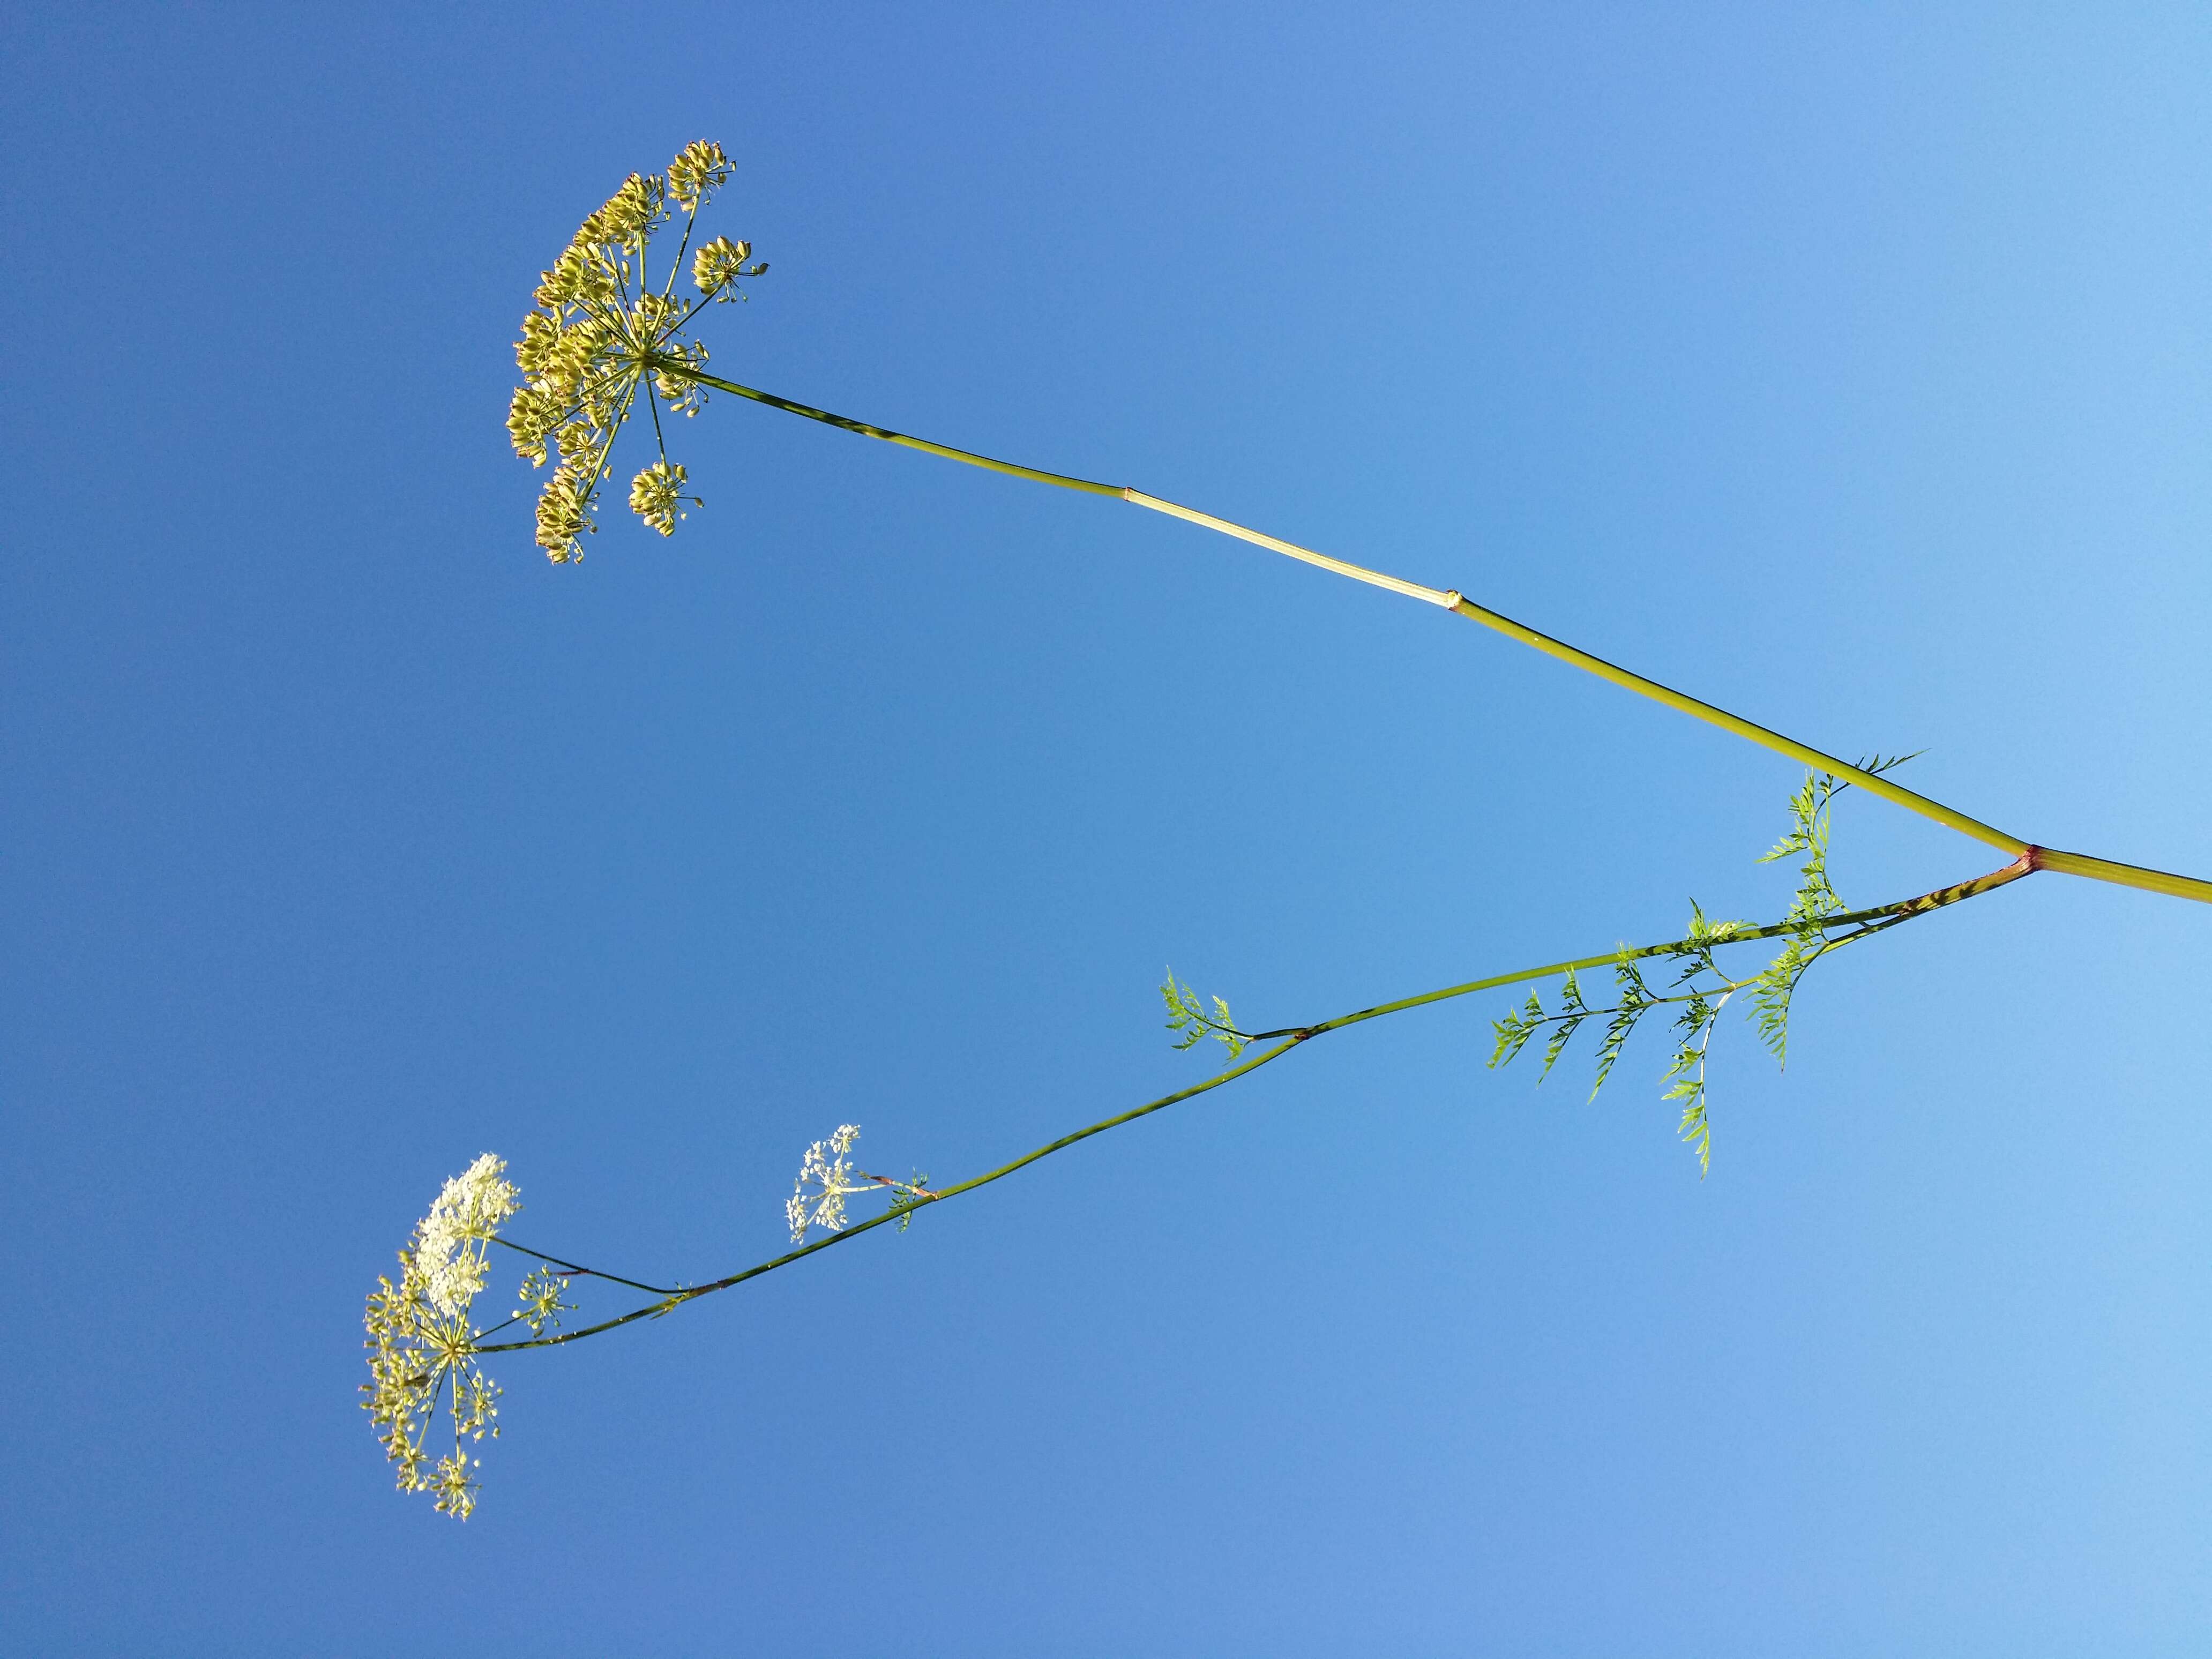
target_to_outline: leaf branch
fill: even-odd
[[[726,1277],[690,1287],[650,1291],[658,1300],[599,1323],[548,1336],[477,1346],[477,1352],[489,1353],[557,1346],[667,1314],[680,1306],[787,1267],[890,1223],[909,1218],[915,1210],[972,1193],[1080,1142],[1224,1086],[1255,1072],[1314,1038],[1383,1017],[1485,991],[1608,964],[1633,974],[1635,963],[1653,957],[1678,957],[1700,947],[1695,937],[1515,970],[1410,996],[1306,1025],[1267,1033],[1237,1033],[1248,1042],[1283,1039],[1200,1083],[1154,1099],[1066,1134],[993,1170],[941,1189],[916,1191],[912,1203],[895,1204],[891,1209]],[[1990,891],[2032,872],[2035,866],[2024,858],[1996,871],[1954,885],[1832,919],[1832,923],[1888,925],[1923,915]],[[1793,931],[1787,921],[1732,933],[1730,943],[1778,937]]]

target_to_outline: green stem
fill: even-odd
[[[483,1345],[475,1352],[489,1353],[556,1346],[665,1314],[691,1300],[727,1289],[838,1245],[924,1207],[979,1189],[1061,1150],[1243,1078],[1313,1038],[1368,1020],[1458,997],[1580,969],[1696,949],[1700,940],[1681,939],[1660,945],[1630,948],[1508,972],[1386,1003],[1307,1026],[1259,1034],[1252,1041],[1283,1037],[1285,1041],[1199,1084],[1153,1100],[1065,1135],[999,1167],[789,1251],[738,1273],[700,1285],[673,1290],[656,1303],[579,1330],[514,1342]],[[2037,866],[2025,856],[1997,871],[1905,900],[1823,919],[1824,928],[1886,919],[1892,923],[1910,920],[1994,890],[2033,872]],[[1750,942],[1804,931],[1804,924],[1777,923],[1734,934],[1725,944]]]
[[[1372,1007],[1299,1030],[1304,1035],[1316,1036],[1398,1012],[1510,984],[1629,961],[1679,953],[1696,942],[1686,939],[1638,948],[1622,949],[1443,988]],[[2037,866],[2024,857],[2012,864],[1970,880],[1903,901],[1822,919],[1821,928],[1848,926],[1883,918],[1908,919],[1984,894],[2033,872]],[[1784,922],[1741,932],[1714,945],[1758,941],[1805,931],[1805,924]],[[1255,1033],[1249,1040],[1261,1041],[1289,1032]]]
[[[1848,781],[1882,798],[2015,857],[2027,850],[2030,843],[1910,789],[1881,775],[1867,770],[1555,639],[1462,597],[1455,596],[1454,611],[1553,658],[1819,770]],[[2212,884],[2202,884],[2206,899],[2212,900]]]
[[[858,434],[979,467],[1066,489],[1112,496],[1261,546],[1338,574],[1449,610],[1571,665],[1761,746],[1853,783],[1892,803],[2013,855],[2034,853],[2040,868],[2212,903],[2212,882],[2087,855],[2048,850],[1857,766],[1559,641],[1468,599],[1457,590],[1432,588],[1334,558],[1231,522],[1134,489],[1019,465],[865,423],[697,371],[684,360],[655,356],[651,366],[699,384]]]
[[[518,1243],[495,1234],[489,1237],[489,1242],[562,1269],[572,1274],[600,1278],[657,1296],[665,1296],[679,1293],[672,1288],[656,1286],[577,1264],[521,1245]]]
[[[2039,868],[2202,902],[2212,902],[2212,881],[2121,863],[2095,856],[2039,848],[2035,854]]]
[[[1060,487],[1105,495],[1122,495],[1121,488],[1012,464],[859,422],[698,371],[685,360],[654,355],[647,366],[699,384],[858,434],[982,468]]]

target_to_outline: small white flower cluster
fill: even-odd
[[[872,1189],[875,1182],[850,1183],[849,1178],[857,1173],[846,1158],[860,1133],[857,1125],[842,1125],[827,1141],[816,1141],[807,1150],[785,1212],[793,1243],[802,1243],[811,1225],[832,1232],[841,1231],[845,1224],[845,1197]]]
[[[519,1207],[517,1186],[503,1178],[505,1162],[487,1152],[459,1176],[448,1179],[418,1229],[415,1243],[416,1271],[422,1283],[426,1297],[443,1314],[459,1316],[484,1288],[486,1242]]]

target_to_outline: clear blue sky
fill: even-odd
[[[0,574],[7,1340],[0,1347],[0,1650],[25,1652],[1189,1654],[2180,1654],[2212,1643],[2212,1160],[2203,908],[2047,875],[1851,952],[1808,983],[1786,1075],[1733,1023],[1716,1044],[1712,1177],[1674,1141],[1648,1038],[1593,1107],[1581,1063],[1486,1073],[1492,997],[1361,1029],[934,1213],[627,1334],[499,1365],[506,1427],[465,1528],[394,1492],[356,1400],[362,1296],[445,1177],[492,1148],[523,1187],[520,1236],[646,1278],[719,1274],[769,1255],[803,1146],[853,1120],[871,1165],[955,1178],[1205,1073],[1159,1028],[1164,963],[1267,1025],[1680,929],[1689,908],[1767,919],[1790,878],[1761,866],[1796,769],[1459,622],[1119,505],[1023,486],[720,399],[678,440],[706,505],[665,544],[615,511],[580,569],[550,570],[530,544],[534,476],[506,449],[511,343],[536,272],[623,175],[713,136],[740,161],[718,219],[774,266],[709,337],[726,374],[866,419],[1150,490],[1443,586],[1843,753],[1923,748],[1917,786],[2039,842],[2209,873],[2212,25],[2201,8],[1028,7],[138,9],[15,6],[4,19],[7,553]],[[1841,810],[1838,880],[1867,903],[1977,873],[2002,859],[1870,800]]]

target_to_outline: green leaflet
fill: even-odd
[[[1589,1012],[1583,999],[1576,973],[1570,969],[1561,986],[1559,1024],[1547,1048],[1543,1066],[1539,1077],[1540,1084],[1556,1063],[1569,1041]]]
[[[1510,1011],[1492,1024],[1497,1042],[1488,1065],[1492,1069],[1512,1060],[1547,1018],[1540,997],[1533,992],[1521,1011]]]
[[[1790,798],[1791,829],[1759,862],[1799,858],[1800,884],[1784,920],[1797,930],[1753,984],[1751,1015],[1760,1039],[1781,1064],[1786,1064],[1788,1019],[1795,988],[1807,969],[1835,943],[1826,935],[1826,921],[1847,909],[1829,876],[1827,866],[1833,798],[1850,784],[1831,775],[1808,770],[1802,787]],[[1862,769],[1879,775],[1916,757],[1911,754],[1886,757],[1877,754],[1859,763]]]
[[[915,1210],[931,1199],[927,1174],[915,1170],[909,1182],[892,1182],[890,1188],[893,1195],[885,1216],[896,1216],[896,1230],[902,1233],[908,1230]]]
[[[1674,1024],[1678,1035],[1675,1056],[1663,1080],[1670,1083],[1662,1099],[1684,1103],[1677,1133],[1692,1145],[1699,1158],[1701,1179],[1710,1171],[1711,1126],[1707,1110],[1705,1055],[1714,1024],[1730,993],[1725,992],[1711,1000],[1700,990],[1693,992]]]
[[[1170,966],[1160,990],[1168,1012],[1167,1028],[1182,1035],[1173,1046],[1178,1051],[1188,1050],[1209,1036],[1223,1043],[1232,1064],[1240,1057],[1249,1038],[1237,1027],[1225,1000],[1218,996],[1212,997],[1212,1011],[1210,1014],[1201,1006],[1194,990],[1176,980]]]
[[[1850,784],[1829,774],[1810,771],[1790,799],[1789,830],[1760,862],[1796,860],[1799,884],[1781,925],[1789,928],[1782,951],[1758,973],[1735,977],[1721,966],[1717,952],[1755,931],[1741,921],[1710,920],[1694,897],[1686,939],[1662,952],[1623,952],[1614,964],[1615,1002],[1608,1007],[1591,1007],[1572,969],[1565,974],[1552,1006],[1539,991],[1493,1023],[1496,1043],[1487,1065],[1493,1069],[1511,1062],[1541,1030],[1550,1027],[1539,1082],[1550,1073],[1582,1024],[1601,1016],[1607,1024],[1597,1048],[1591,1099],[1604,1087],[1644,1015],[1660,1005],[1677,1006],[1674,1059],[1662,1078],[1662,1100],[1680,1103],[1680,1135],[1697,1151],[1702,1175],[1710,1170],[1711,1130],[1706,1078],[1706,1053],[1721,1011],[1739,990],[1750,990],[1748,1014],[1761,1042],[1781,1062],[1786,1056],[1788,1020],[1795,989],[1812,964],[1830,951],[1890,924],[1836,932],[1848,911],[1828,872],[1833,799]],[[1656,991],[1638,967],[1638,957],[1662,955],[1680,963],[1670,986]],[[1861,763],[1863,770],[1878,775],[1912,757],[1875,757]]]
[[[1596,1072],[1589,1099],[1594,1101],[1607,1079],[1638,1019],[1658,999],[1654,997],[1633,963],[1625,956],[1616,965],[1615,975],[1620,1002],[1608,1012],[1612,1017],[1598,1048]]]

